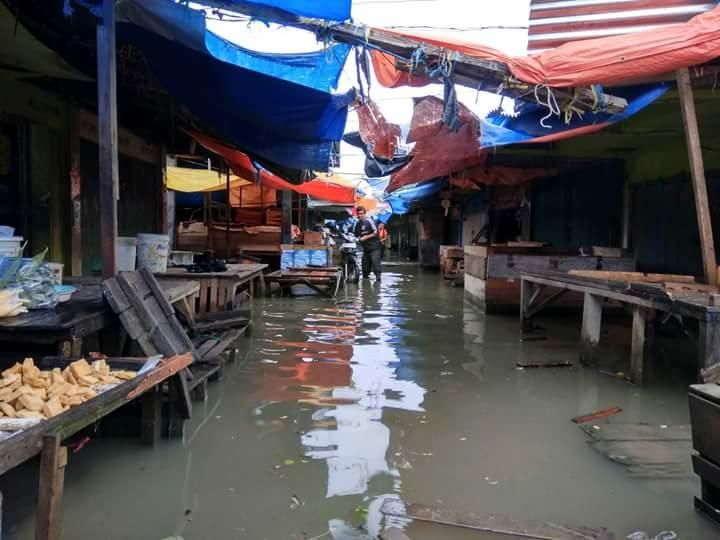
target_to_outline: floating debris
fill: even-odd
[[[623,409],[619,407],[613,407],[597,411],[584,415],[579,416],[572,418],[572,422],[577,424],[581,424],[593,421],[598,419],[605,418],[621,413]]]

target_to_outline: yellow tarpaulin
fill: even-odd
[[[226,189],[226,175],[217,171],[202,169],[194,169],[182,167],[170,166],[166,166],[166,176],[167,188],[175,191],[188,192],[200,192],[223,191]],[[252,184],[253,183],[232,174],[230,175],[231,189],[233,189]]]

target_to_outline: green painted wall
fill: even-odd
[[[33,254],[48,246],[50,260],[69,264],[70,236],[69,175],[64,173],[69,170],[67,144],[69,106],[61,100],[24,82],[0,75],[0,84],[3,98],[0,102],[0,117],[5,120],[23,125],[26,136],[27,160],[27,199],[19,202],[23,207],[23,212],[29,214],[30,229],[18,232],[30,240],[30,249]]]

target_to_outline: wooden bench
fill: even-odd
[[[581,337],[581,360],[590,360],[597,354],[601,328],[603,304],[604,300],[612,300],[628,306],[632,309],[632,341],[630,364],[631,381],[642,385],[643,377],[647,324],[657,312],[662,312],[682,318],[690,318],[698,320],[698,369],[708,367],[720,362],[720,304],[715,302],[717,287],[691,283],[689,276],[680,276],[651,274],[646,276],[636,273],[592,273],[587,275],[557,272],[526,272],[521,275],[521,306],[520,313],[521,331],[526,331],[532,326],[531,319],[546,307],[569,291],[581,293],[584,297]]]

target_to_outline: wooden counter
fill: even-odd
[[[634,259],[627,257],[582,256],[575,252],[550,248],[539,248],[469,245],[464,247],[465,255],[464,270],[465,296],[468,301],[483,311],[489,313],[497,312],[518,311],[520,303],[520,277],[523,272],[544,271],[566,272],[572,270],[597,270],[630,271],[635,269]],[[581,305],[582,297],[569,295],[564,300],[565,304]]]

